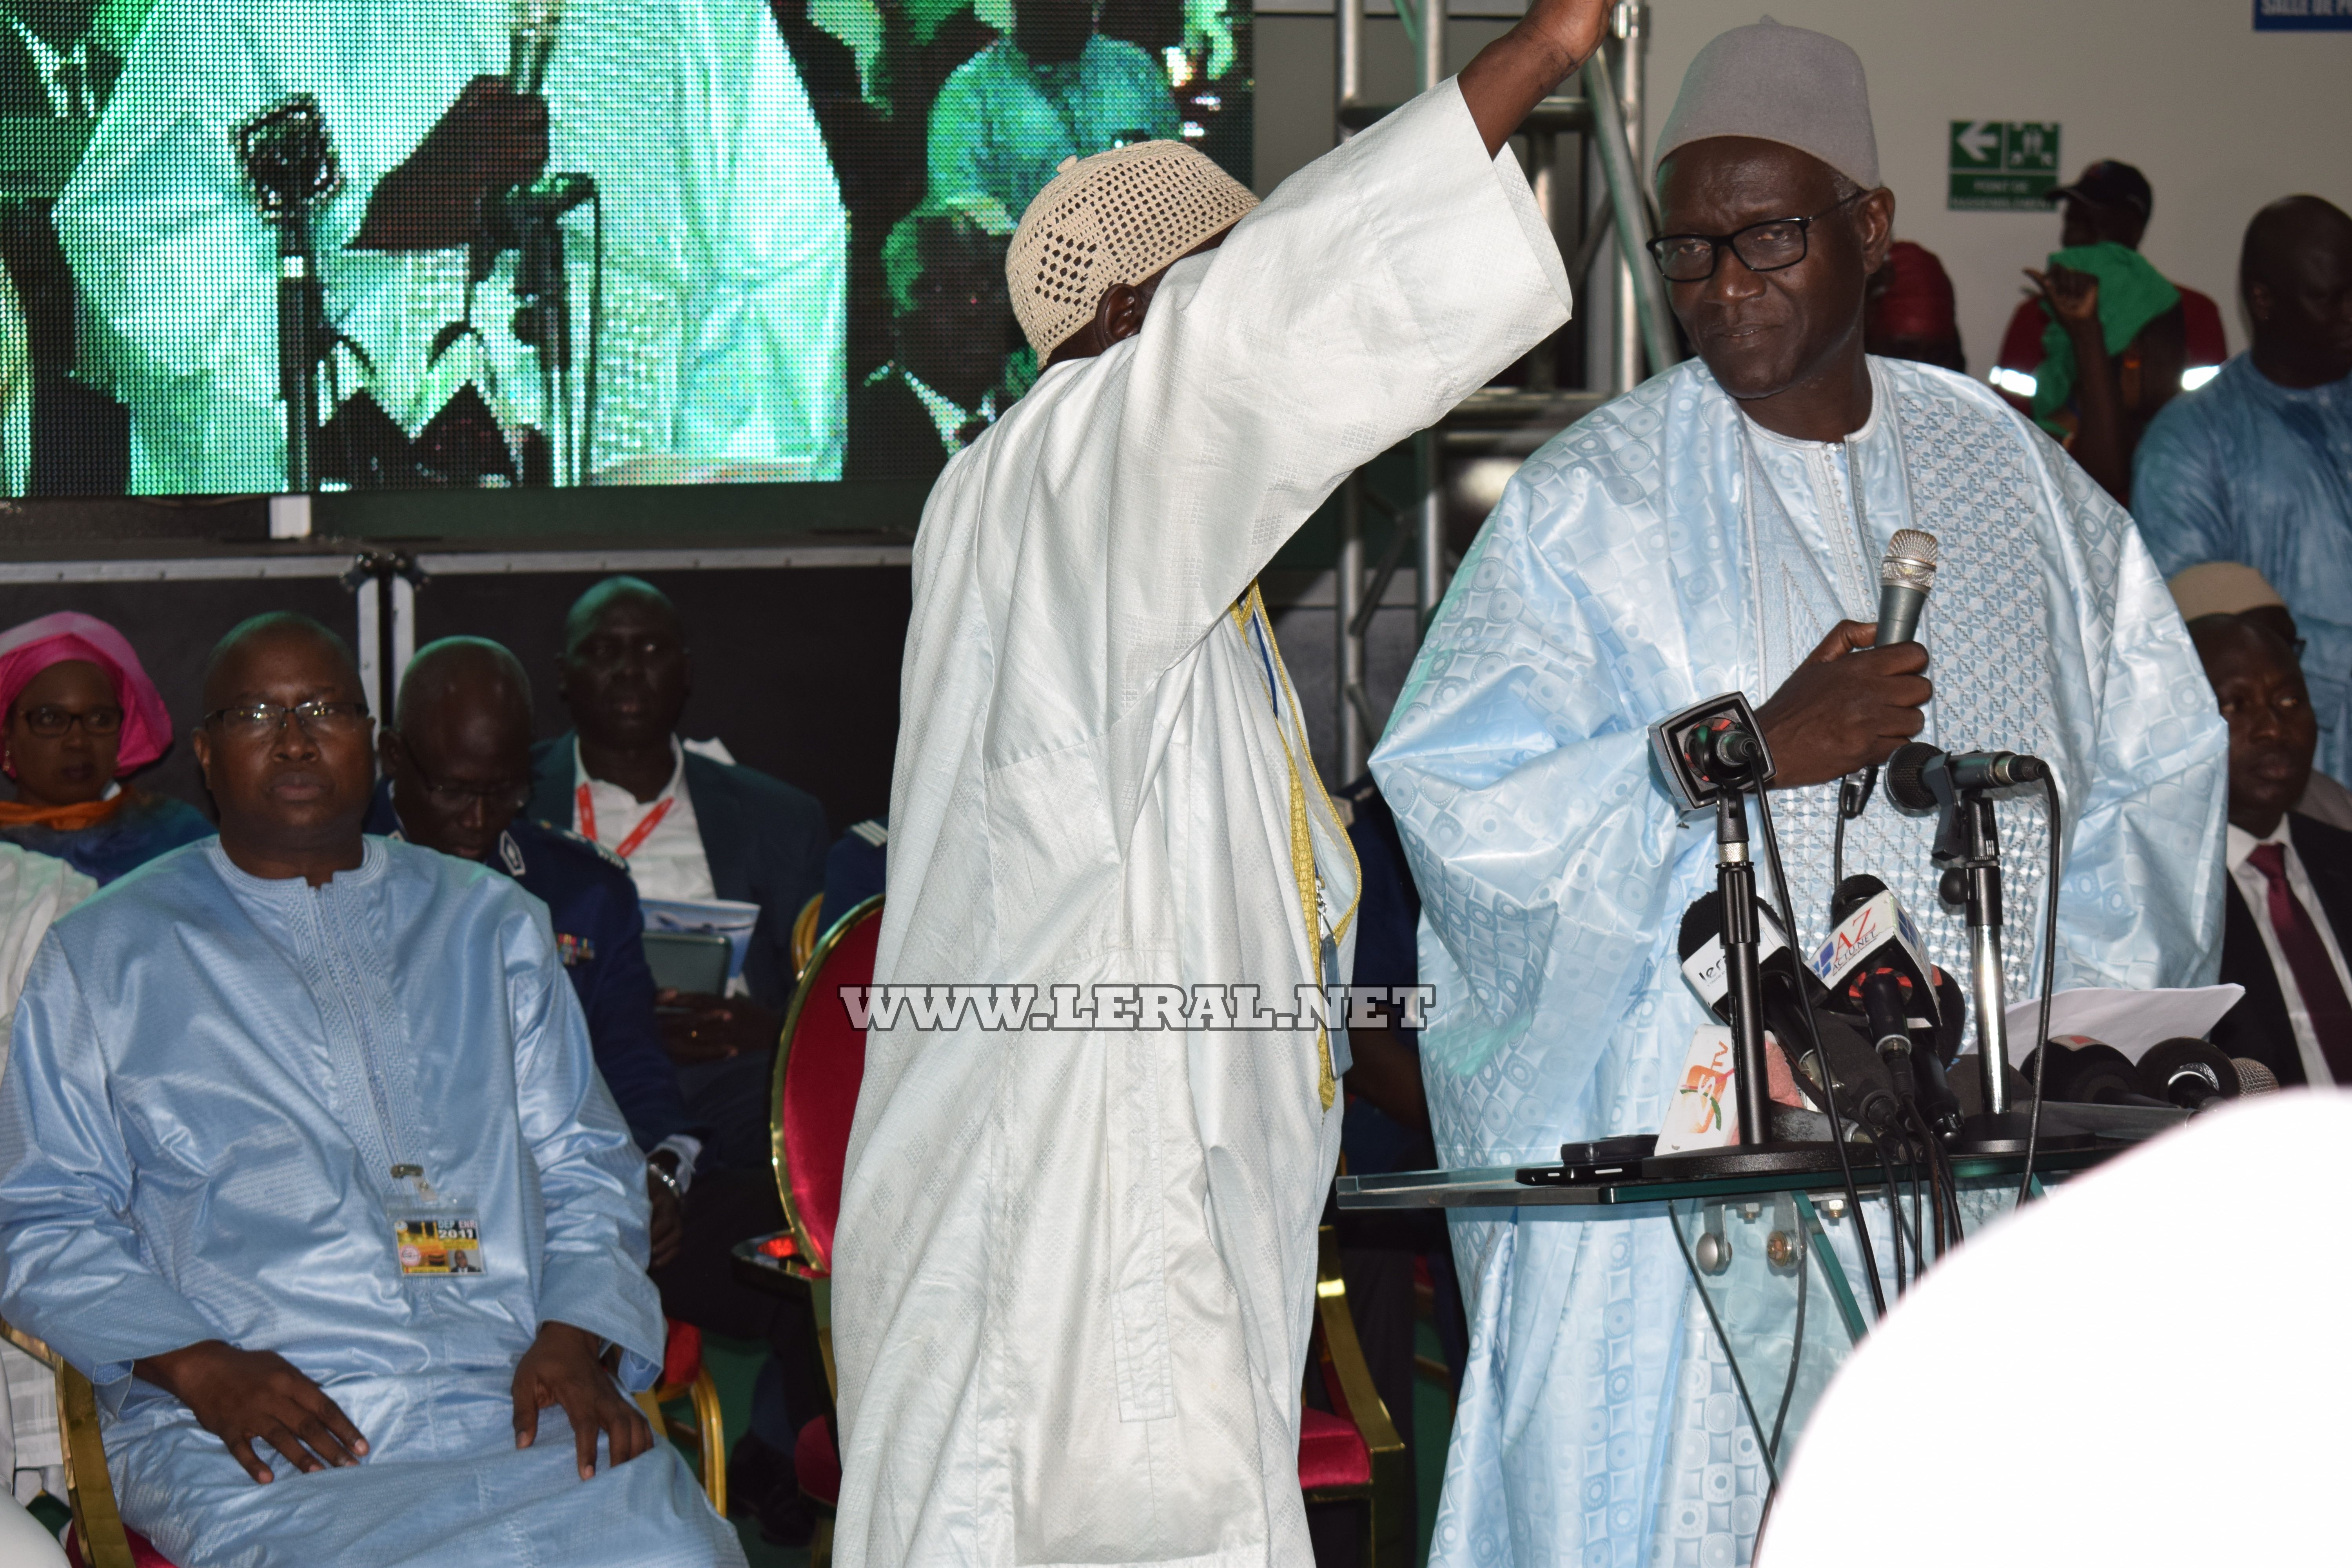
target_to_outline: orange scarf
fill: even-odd
[[[131,799],[131,792],[125,789],[109,798],[61,805],[46,805],[26,801],[0,801],[0,828],[38,826],[64,832],[80,831],[108,820]]]

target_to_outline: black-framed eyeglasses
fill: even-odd
[[[42,739],[62,739],[77,723],[86,734],[95,737],[112,735],[121,730],[124,715],[121,707],[108,706],[79,711],[50,705],[17,710],[16,716],[24,725],[28,733]]]
[[[427,798],[436,808],[451,815],[460,815],[478,802],[487,810],[505,809],[509,814],[519,813],[527,806],[534,787],[530,779],[502,782],[486,787],[441,782],[429,775],[407,749],[398,731],[388,728],[384,733],[415,774]]]
[[[290,718],[309,735],[349,735],[364,728],[370,714],[364,702],[313,700],[291,706],[260,702],[223,707],[205,715],[203,722],[234,737],[254,739],[280,731]]]
[[[1728,247],[1748,270],[1759,273],[1784,269],[1803,261],[1809,252],[1809,231],[1812,225],[1868,193],[1857,190],[1817,215],[1765,220],[1723,235],[1680,234],[1658,237],[1646,243],[1662,275],[1670,282],[1700,282],[1711,278],[1717,267],[1721,248]]]

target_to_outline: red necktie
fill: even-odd
[[[2284,845],[2273,842],[2256,845],[2247,858],[2267,879],[2268,913],[2280,950],[2285,957],[2329,1070],[2338,1084],[2352,1084],[2352,1007],[2326,947],[2309,911],[2294,892],[2285,875]]]

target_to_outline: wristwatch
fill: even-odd
[[[649,1157],[646,1162],[646,1167],[649,1173],[669,1189],[675,1198],[683,1204],[686,1193],[672,1171],[658,1159]]]

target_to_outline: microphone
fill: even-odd
[[[1833,892],[1831,913],[1836,926],[1810,959],[1813,973],[1832,994],[1844,989],[1853,1004],[1861,1004],[1860,982],[1875,968],[1890,968],[1901,977],[1906,992],[1916,999],[1912,1017],[1931,1029],[1940,1022],[1941,1002],[1932,984],[1935,967],[1926,957],[1924,938],[1894,893],[1878,879],[1864,873],[1847,877]]]
[[[1921,742],[1910,742],[1896,748],[1885,766],[1888,795],[1907,810],[1927,810],[1945,805],[1960,793],[2041,781],[2050,776],[2049,765],[2037,757],[2006,751],[1948,752]]]
[[[299,92],[242,122],[235,132],[234,144],[256,200],[265,215],[273,218],[332,195],[341,183],[338,159],[315,96]]]
[[[2140,1092],[2191,1111],[2200,1110],[2216,1101],[2277,1090],[2276,1078],[2264,1067],[2253,1061],[2230,1058],[2203,1039],[2177,1037],[2158,1043],[2142,1056],[2137,1068]]]
[[[1734,691],[1718,695],[1653,723],[1649,730],[1650,747],[1662,781],[1679,809],[1686,812],[1717,805],[1723,795],[1767,786],[1774,776],[1773,764],[1750,707],[1741,693]]]
[[[1836,926],[1812,957],[1811,967],[1832,995],[1832,1004],[1864,1020],[1901,1097],[1914,1098],[1931,1124],[1957,1115],[1960,1108],[1948,1085],[1945,1068],[1960,1049],[1964,1008],[1957,983],[1927,958],[1924,939],[1893,891],[1874,876],[1857,874],[1838,884],[1830,910]]]
[[[555,42],[562,12],[561,0],[514,0],[510,20],[509,58],[507,77],[508,87],[518,96],[533,96],[541,92],[546,68]]]
[[[1874,1046],[1887,1067],[1898,1099],[1916,1099],[1916,1085],[1911,1064],[1912,1042],[1909,1027],[1911,983],[1889,967],[1873,970],[1857,985]]]
[[[1939,548],[1936,536],[1919,530],[1906,529],[1895,531],[1882,563],[1880,605],[1875,647],[1913,642],[1937,570]]]
[[[2030,1083],[2039,1071],[2045,1100],[2113,1105],[2165,1106],[2171,1102],[2142,1094],[2138,1071],[2123,1053],[2102,1041],[2085,1037],[2058,1037],[2050,1041],[2050,1055],[2036,1067],[2040,1050],[2027,1057],[2021,1071]]]
[[[1842,1115],[1864,1126],[1880,1127],[1898,1113],[1888,1070],[1846,1020],[1831,1009],[1829,996],[1790,949],[1769,904],[1758,900],[1759,991],[1766,1026],[1780,1043],[1801,1092],[1822,1105],[1805,1020],[1805,1004],[1808,994]],[[1729,1022],[1731,1003],[1722,945],[1723,919],[1720,894],[1712,890],[1693,902],[1683,919],[1677,942],[1685,978],[1717,1017]]]
[[[1683,974],[1698,996],[1718,1017],[1729,1022],[1729,979],[1723,942],[1722,900],[1719,891],[1710,890],[1693,902],[1683,918],[1677,940]],[[1759,899],[1757,902],[1759,931],[1759,974],[1766,984],[1793,985],[1797,973],[1787,956],[1788,943],[1772,909]]]

